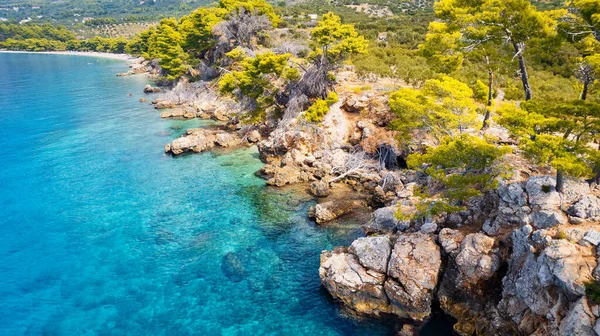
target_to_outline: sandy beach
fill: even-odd
[[[126,54],[118,54],[99,52],[91,52],[69,51],[50,51],[40,52],[24,51],[20,51],[0,50],[1,53],[23,53],[46,54],[63,55],[80,56],[115,59],[127,61],[136,58]]]

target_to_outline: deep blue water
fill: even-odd
[[[261,165],[254,148],[221,154],[198,154],[174,158],[163,153],[163,146],[189,127],[203,126],[206,122],[161,120],[153,108],[138,101],[147,79],[143,76],[115,77],[127,69],[124,62],[86,57],[0,53],[0,335],[385,335],[391,332],[380,324],[344,318],[320,287],[318,273],[319,251],[350,242],[358,233],[354,229],[320,229],[306,219],[307,199],[290,191],[269,189],[254,173]]]

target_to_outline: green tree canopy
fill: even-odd
[[[468,128],[475,126],[477,117],[476,106],[472,98],[473,92],[467,85],[449,76],[443,76],[438,79],[431,79],[426,81],[423,89],[403,88],[392,94],[389,99],[390,110],[398,117],[392,123],[392,128],[398,131],[403,139],[407,139],[413,130],[418,129],[426,131],[439,141],[445,136],[458,134]]]

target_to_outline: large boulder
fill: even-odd
[[[457,230],[446,228],[440,230],[438,236],[438,240],[444,251],[446,253],[451,256],[455,257],[459,253],[462,241],[464,240],[464,235]]]
[[[156,93],[161,92],[161,89],[158,87],[153,87],[150,85],[146,85],[143,90],[144,93]]]
[[[220,133],[215,135],[215,144],[221,147],[231,147],[236,145],[240,143],[240,141],[239,137],[233,134],[229,133]]]
[[[161,113],[160,116],[161,118],[182,119],[190,119],[195,118],[199,115],[198,114],[195,108],[190,106],[181,106],[183,107],[173,108]]]
[[[371,315],[379,315],[390,311],[388,300],[383,288],[386,275],[363,267],[356,256],[350,253],[324,251],[321,255],[319,274],[321,281],[324,286],[333,297],[339,300],[348,307],[359,313]]]
[[[370,237],[365,237],[356,239],[349,248],[349,251],[358,257],[358,259],[363,266],[378,272],[381,273],[386,273],[391,252],[392,247],[390,239],[386,236],[372,236]]]
[[[546,228],[553,227],[560,224],[566,224],[568,219],[560,208],[561,202],[561,196],[555,189],[556,182],[554,178],[549,176],[535,176],[528,179],[525,186],[528,196],[529,204],[532,210],[531,217],[532,225],[537,228]]]
[[[515,182],[511,183],[501,182],[497,189],[499,200],[496,218],[487,220],[482,229],[489,235],[497,235],[501,233],[526,224],[529,222],[529,218],[531,211],[527,201],[527,193],[520,182]]]
[[[406,220],[401,220],[396,217],[396,213],[398,208],[395,206],[390,206],[375,210],[373,214],[372,219],[364,226],[364,230],[369,233],[383,233],[400,231],[404,231],[410,227],[410,221]]]
[[[592,219],[600,217],[600,200],[597,196],[591,195],[583,195],[580,199],[573,204],[571,206],[568,210],[568,213],[572,216],[584,219]]]
[[[311,194],[316,197],[325,197],[331,194],[331,191],[327,182],[320,180],[312,182],[309,189]]]
[[[337,201],[330,201],[319,204],[309,209],[309,217],[314,218],[316,222],[320,224],[333,220],[351,212],[356,208],[363,205],[363,203],[359,201],[353,201],[339,200]]]
[[[392,239],[386,236],[377,236],[357,239],[348,249],[337,248],[333,251],[324,251],[321,255],[320,277],[323,284],[333,297],[341,301],[349,308],[357,312],[377,316],[383,313],[391,313],[403,318],[408,318],[421,321],[431,314],[431,304],[441,265],[440,251],[432,236],[419,233],[399,235],[392,249]]]
[[[385,282],[384,288],[389,297],[392,308],[392,312],[401,317],[422,321],[430,315],[433,292],[437,284],[441,263],[440,249],[432,236],[418,233],[408,235],[400,235],[394,245],[388,265],[388,273],[389,277]]]
[[[159,100],[161,101],[157,101],[154,105],[155,109],[163,109],[174,108],[178,105],[177,104],[171,101],[165,100]]]
[[[570,310],[563,320],[560,322],[559,335],[564,336],[596,336],[594,329],[596,318],[592,313],[589,307],[586,296],[582,297],[573,304]]]
[[[214,134],[207,132],[198,132],[182,137],[178,138],[174,140],[169,144],[165,146],[165,153],[171,153],[176,156],[185,152],[194,152],[199,153],[210,149],[215,146],[215,138]]]
[[[503,281],[503,292],[499,307],[506,315],[511,318],[522,332],[530,334],[537,330],[544,330],[548,333],[558,333],[558,322],[568,309],[568,304],[585,294],[585,282],[592,280],[592,273],[596,265],[595,254],[591,247],[587,247],[576,244],[564,239],[555,239],[540,250],[536,250],[532,235],[533,229],[529,224],[512,233],[512,253],[509,263],[508,271]]]
[[[474,233],[466,236],[461,244],[460,251],[456,257],[456,264],[463,279],[462,284],[467,286],[471,283],[477,283],[482,280],[488,280],[499,269],[499,258],[494,253],[493,249],[495,241],[490,237],[480,233]]]

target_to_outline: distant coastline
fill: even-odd
[[[44,51],[40,52],[30,51],[23,51],[1,50],[0,48],[0,53],[16,53],[39,54],[67,55],[74,56],[82,56],[91,57],[112,59],[128,61],[129,60],[136,59],[130,55],[126,54],[118,54],[99,52],[91,52],[69,51]]]

